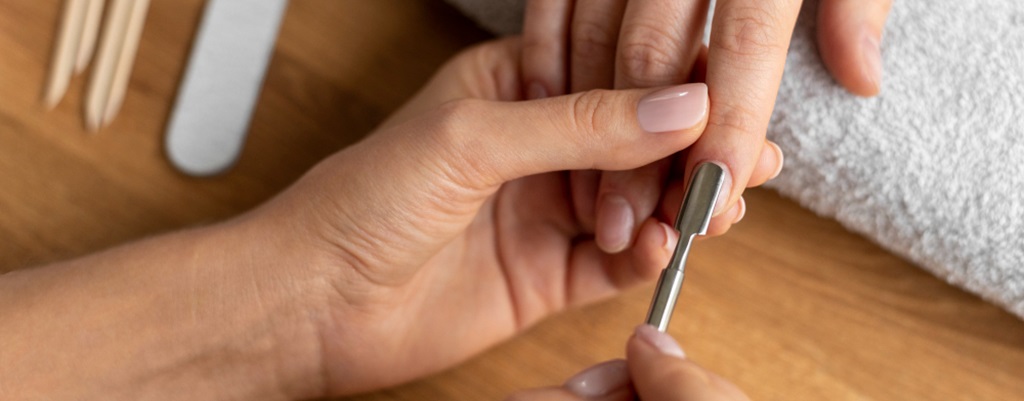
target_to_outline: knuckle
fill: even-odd
[[[612,97],[614,92],[607,90],[590,90],[573,95],[570,112],[570,120],[573,124],[572,131],[591,140],[596,139],[606,131],[601,127],[607,127],[611,122],[611,114],[614,109]]]
[[[754,107],[750,105],[728,105],[720,104],[709,117],[708,126],[743,133],[753,133],[763,131],[762,127],[761,118]]]
[[[681,38],[676,34],[661,27],[640,24],[632,27],[629,32],[624,34],[619,50],[620,67],[622,76],[631,83],[637,86],[651,86],[661,84],[672,79],[683,70],[679,64],[678,46],[682,43]]]
[[[605,25],[592,21],[585,20],[575,22],[572,28],[572,44],[571,48],[572,56],[578,60],[596,60],[605,59],[614,54],[615,48],[615,35],[611,28]]]
[[[454,184],[455,188],[476,189],[489,188],[497,179],[497,173],[484,155],[489,154],[488,141],[471,123],[477,117],[483,115],[486,101],[471,99],[461,99],[444,103],[435,110],[429,123],[429,143],[424,145],[428,148],[430,157],[425,158],[425,169],[439,174],[443,182]],[[447,191],[444,185],[436,187],[440,191]],[[454,194],[448,193],[449,199],[455,199]]]
[[[754,6],[749,6],[738,9],[733,15],[724,17],[724,21],[714,27],[722,31],[712,36],[711,44],[712,48],[740,57],[766,57],[785,50],[786,38],[782,28],[782,12],[777,4],[772,6],[772,2],[764,2]]]

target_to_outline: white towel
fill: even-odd
[[[882,44],[885,77],[881,96],[869,100],[852,96],[834,82],[819,59],[814,32],[816,1],[806,2],[792,40],[786,70],[768,135],[786,151],[786,170],[768,186],[821,215],[832,218],[955,285],[960,286],[1024,318],[1024,0],[965,1],[961,0],[933,0],[925,1],[895,1]],[[514,32],[521,17],[522,1],[450,0],[494,32]]]

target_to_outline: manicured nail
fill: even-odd
[[[775,151],[778,162],[776,169],[769,178],[768,180],[776,179],[781,172],[783,168],[785,163],[785,159],[784,154],[780,147],[776,143],[768,141],[768,145]]]
[[[746,206],[744,197],[741,196],[736,206],[739,210],[736,217],[733,222],[733,225],[741,221],[744,217],[747,209]]]
[[[665,240],[663,244],[664,249],[670,254],[674,252],[679,240],[679,233],[671,226],[667,224],[663,223],[658,223],[662,229],[665,236]]]
[[[625,360],[618,359],[601,363],[585,370],[573,376],[565,382],[564,387],[571,392],[583,398],[593,398],[605,396],[620,389],[626,388],[630,382],[627,365]]]
[[[862,45],[863,59],[863,72],[868,80],[877,88],[881,89],[881,85],[883,70],[880,49],[879,39],[866,29],[863,35]]]
[[[545,87],[538,82],[533,82],[528,85],[527,92],[527,99],[529,100],[542,99],[547,97],[547,91]]]
[[[690,128],[696,125],[704,118],[708,108],[708,93],[707,86],[702,83],[694,83],[666,88],[646,95],[639,103],[637,111],[639,124],[646,132],[664,132],[680,130]]]
[[[636,337],[654,347],[664,354],[681,358],[686,358],[685,353],[676,341],[669,335],[659,331],[653,326],[644,324],[637,327],[635,331]]]
[[[610,253],[616,253],[625,249],[629,244],[633,230],[635,221],[633,210],[626,199],[618,195],[611,194],[603,196],[599,205],[596,226],[596,241],[603,250]]]
[[[727,211],[726,207],[731,194],[732,185],[733,181],[730,169],[724,163],[716,163],[724,170],[724,177],[721,189],[718,197],[715,206],[712,216],[717,216]]]

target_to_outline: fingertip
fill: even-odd
[[[890,0],[828,0],[821,3],[818,16],[818,39],[821,56],[823,61],[835,80],[853,94],[862,97],[873,97],[881,92],[883,77],[883,66],[880,45],[885,22],[891,5]]]
[[[682,359],[686,359],[686,353],[675,339],[670,335],[660,331],[653,326],[646,324],[642,324],[637,326],[630,341],[639,343],[644,347],[657,351],[657,353]]]
[[[636,244],[633,249],[634,255],[634,264],[637,276],[644,281],[650,281],[656,279],[662,270],[668,264],[679,238],[679,234],[671,226],[651,218],[644,222],[637,237]]]
[[[784,164],[784,155],[780,147],[776,144],[770,141],[765,141],[755,167],[747,184],[747,188],[756,187],[761,185],[775,178],[780,174]]]

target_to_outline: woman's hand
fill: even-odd
[[[448,367],[514,334],[553,312],[613,295],[624,288],[655,278],[667,262],[678,235],[660,219],[640,220],[637,238],[627,250],[611,255],[595,245],[592,229],[579,220],[571,201],[567,170],[596,169],[616,171],[639,167],[669,157],[693,144],[705,127],[708,107],[704,84],[642,90],[592,91],[525,102],[518,102],[520,41],[508,39],[479,46],[455,58],[407,105],[372,136],[324,161],[292,188],[248,218],[257,227],[272,227],[291,236],[296,262],[279,264],[283,280],[317,284],[315,288],[295,286],[301,298],[318,301],[311,305],[322,345],[322,369],[329,394],[345,394],[396,384]],[[762,170],[774,171],[777,165],[763,165]],[[739,210],[726,217],[740,219]]]
[[[730,216],[746,208],[741,196],[744,188],[758,186],[779,172],[758,170],[758,164],[782,165],[782,151],[764,138],[785,63],[785,55],[802,0],[717,0],[709,48],[702,51],[701,40],[709,1],[637,0],[530,0],[527,6],[524,26],[523,91],[532,99],[593,89],[653,87],[698,81],[707,83],[712,101],[707,132],[676,165],[659,162],[632,170],[615,172],[577,171],[572,174],[571,185],[576,214],[583,224],[596,230],[598,247],[612,253],[627,249],[639,233],[640,225],[648,216],[669,214],[682,197],[685,181],[697,164],[708,161],[719,162],[730,173],[709,230],[712,235],[726,231],[733,221]],[[818,38],[824,62],[838,82],[857,95],[872,96],[879,92],[882,72],[879,45],[891,0],[820,0]],[[678,184],[662,188],[667,177]]]
[[[522,391],[509,397],[507,401],[577,401],[589,400],[612,401],[632,401],[638,399],[646,401],[749,401],[748,397],[733,384],[688,359],[682,349],[670,335],[658,331],[652,326],[638,326],[634,335],[628,340],[626,360],[613,360],[595,365],[571,377],[562,386]]]
[[[661,219],[645,218],[631,247],[613,255],[599,250],[592,231],[576,217],[565,169],[625,170],[667,158],[696,142],[707,122],[708,100],[704,84],[641,90],[596,91],[520,103],[519,39],[509,39],[469,49],[448,63],[422,91],[371,136],[325,160],[280,196],[251,212],[227,222],[152,238],[55,265],[0,276],[0,355],[1,399],[306,399],[371,390],[413,379],[446,368],[512,335],[553,312],[615,294],[618,290],[655,277],[667,262],[678,235]],[[758,168],[771,172],[779,166],[766,163]]]

